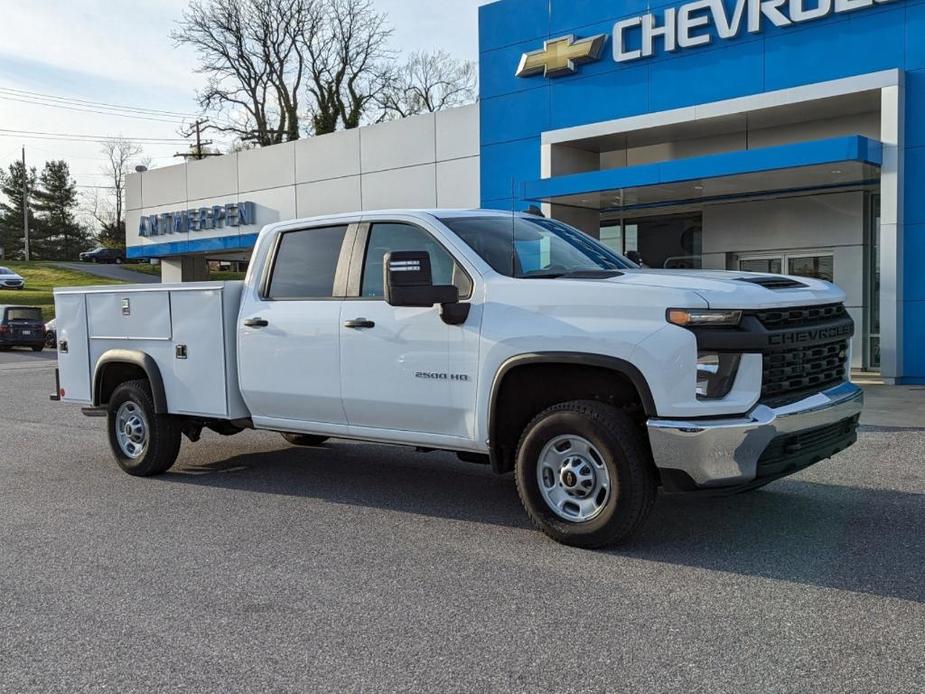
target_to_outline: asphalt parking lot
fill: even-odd
[[[209,434],[198,445],[184,443],[179,468],[158,480],[137,480],[120,473],[108,455],[103,420],[83,418],[76,408],[49,402],[51,364],[24,359],[0,368],[0,691],[256,691],[829,692],[922,692],[925,682],[925,389],[872,389],[872,406],[858,445],[841,456],[756,493],[725,499],[660,498],[647,530],[630,545],[603,553],[555,546],[529,526],[511,480],[443,455],[340,442],[318,449],[292,449],[277,435],[250,432],[228,440]]]

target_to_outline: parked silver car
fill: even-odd
[[[22,290],[25,286],[25,281],[22,276],[5,267],[0,266],[0,289],[15,289]]]

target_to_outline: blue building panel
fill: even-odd
[[[569,195],[617,190],[773,171],[777,170],[846,162],[856,162],[879,167],[882,162],[882,145],[858,135],[758,149],[730,152],[644,165],[598,171],[538,180],[525,184],[525,194],[528,200],[542,200]]]
[[[656,39],[653,55],[623,62],[615,61],[613,32],[616,21],[652,12],[661,25],[666,6],[677,9],[686,4],[675,0],[503,0],[481,8],[481,64],[483,105],[489,116],[482,118],[482,204],[493,207],[526,206],[531,193],[548,193],[540,180],[540,141],[544,132],[837,79],[897,68],[905,73],[906,168],[904,175],[905,269],[907,300],[900,308],[905,326],[903,375],[925,379],[925,303],[919,277],[925,249],[921,239],[925,219],[925,111],[925,0],[871,0],[871,5],[777,28],[764,16],[758,32],[741,31],[732,38],[721,39],[712,21],[697,31],[709,37],[707,45],[666,51],[663,40]],[[522,53],[542,49],[545,40],[572,33],[580,39],[599,33],[609,34],[602,60],[581,66],[574,75],[520,78],[514,76]],[[796,8],[811,12],[820,6],[818,0],[783,4],[778,7],[789,15]],[[638,26],[629,31],[626,51],[639,49],[642,42]],[[722,0],[730,18],[737,3],[748,0]],[[545,106],[542,98],[537,90],[547,92]],[[637,168],[641,181],[647,170]]]

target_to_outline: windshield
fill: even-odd
[[[614,252],[585,233],[557,221],[538,217],[516,217],[486,216],[482,217],[452,217],[439,220],[456,234],[496,271],[503,275],[521,278],[551,278],[583,273],[613,272],[637,267],[632,262]]]
[[[0,275],[10,275],[15,274],[9,269],[4,267],[0,267]]]
[[[42,314],[40,309],[24,308],[8,308],[6,312],[6,317],[8,321],[21,320],[37,321],[42,322]]]

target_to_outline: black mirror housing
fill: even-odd
[[[384,284],[387,303],[392,306],[429,308],[438,304],[442,306],[441,317],[447,325],[463,325],[467,319],[471,308],[468,303],[460,303],[459,289],[452,285],[433,285],[430,255],[425,251],[396,251],[386,254],[384,265]]]
[[[437,304],[451,304],[459,302],[459,291],[455,286],[433,286],[430,256],[426,251],[395,251],[386,254],[384,265],[385,276],[384,281],[386,300],[391,306],[418,307],[432,307]]]

